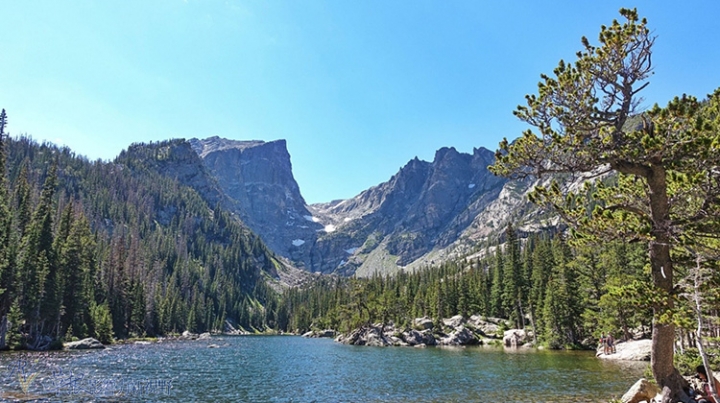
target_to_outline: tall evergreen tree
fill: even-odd
[[[14,265],[11,247],[12,236],[11,231],[11,215],[9,205],[9,185],[7,180],[5,146],[5,128],[7,124],[7,115],[3,108],[0,114],[0,348],[4,348],[6,344],[6,334],[8,330],[8,323],[7,318],[12,300],[11,298],[12,286],[11,281],[13,276],[12,269]]]
[[[522,292],[523,272],[520,251],[519,241],[512,224],[508,224],[505,233],[505,242],[504,265],[502,283],[503,290],[502,297],[503,311],[509,314],[509,319],[515,324],[515,328],[524,328],[523,297]]]
[[[687,243],[704,242],[720,227],[720,192],[715,173],[720,165],[720,131],[717,112],[720,104],[720,90],[711,95],[704,104],[691,97],[684,96],[670,102],[666,108],[656,107],[638,116],[639,94],[647,85],[652,72],[651,54],[654,41],[645,19],[640,20],[636,10],[620,9],[625,23],[616,22],[601,28],[598,47],[583,37],[583,50],[577,53],[577,61],[571,65],[561,60],[552,77],[542,74],[537,95],[527,95],[527,106],[519,106],[515,114],[538,131],[527,130],[513,145],[505,139],[500,145],[492,171],[510,177],[563,173],[596,175],[613,170],[618,173],[618,184],[598,186],[594,196],[596,203],[588,204],[586,194],[573,194],[556,183],[547,188],[537,187],[532,200],[553,207],[584,236],[605,238],[636,237],[647,242],[654,292],[663,299],[654,305],[655,320],[651,358],[652,373],[661,388],[667,388],[666,398],[684,400],[686,382],[673,365],[675,329],[671,319],[674,308],[675,266],[670,249]]]
[[[505,311],[503,301],[503,293],[504,289],[503,285],[504,273],[504,259],[503,252],[499,245],[495,250],[495,258],[491,270],[492,275],[491,278],[490,303],[490,314],[494,316],[505,317]]]
[[[41,335],[56,332],[55,320],[58,316],[59,304],[48,304],[49,300],[56,301],[59,291],[58,276],[53,245],[53,234],[54,196],[57,179],[57,166],[53,164],[45,180],[39,202],[21,246],[19,262],[19,286],[20,306],[23,311],[34,348],[41,348]]]

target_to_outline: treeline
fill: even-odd
[[[75,155],[68,149],[35,142],[27,138],[11,139],[5,135],[6,116],[3,112],[0,129],[0,348],[46,348],[62,340],[92,336],[106,343],[115,338],[167,335],[171,333],[225,330],[227,323],[251,331],[275,330],[298,333],[313,328],[332,328],[346,331],[370,322],[393,322],[399,326],[411,326],[413,318],[481,315],[505,318],[508,327],[532,328],[539,342],[552,347],[577,346],[590,336],[610,331],[620,338],[651,329],[653,304],[659,303],[651,286],[647,249],[643,244],[619,241],[597,245],[570,245],[562,234],[534,234],[520,240],[511,225],[498,245],[486,248],[481,258],[465,259],[408,273],[362,279],[324,276],[306,288],[291,288],[278,295],[265,281],[275,276],[278,264],[270,251],[238,219],[223,209],[221,195],[210,191],[202,195],[178,181],[173,175],[196,175],[191,166],[200,162],[184,140],[133,145],[113,162],[91,161]],[[694,290],[691,281],[678,283],[672,317],[664,318],[678,324],[683,345],[693,345],[696,319],[689,296]],[[716,269],[703,279],[700,291],[707,336],[720,337],[717,319],[720,303],[720,274]],[[678,277],[691,279],[691,263],[676,268]]]
[[[475,315],[505,318],[508,327],[534,329],[538,343],[554,348],[575,348],[591,337],[610,332],[619,338],[632,337],[639,332],[649,335],[652,324],[653,291],[650,286],[647,250],[641,243],[616,242],[590,246],[571,246],[562,234],[532,234],[526,239],[518,239],[511,225],[507,230],[500,246],[487,248],[483,258],[453,262],[411,273],[403,272],[391,277],[377,275],[367,279],[328,278],[304,290],[289,290],[285,293],[282,310],[289,312],[286,330],[302,331],[314,328],[333,328],[346,331],[368,323],[393,321],[397,326],[411,326],[413,318],[426,316],[437,319],[460,315],[467,317]],[[684,325],[681,335],[686,346],[693,345],[694,318],[686,300],[678,309],[674,320]],[[706,311],[716,318],[720,306],[717,300],[707,299]],[[707,286],[708,290],[717,289],[718,280],[717,276]],[[719,329],[716,321],[709,332],[717,338]]]
[[[5,133],[7,118],[3,110],[0,134],[0,348],[46,348],[64,339],[92,336],[104,342],[117,338],[165,335],[173,332],[223,330],[226,321],[246,329],[262,329],[276,326],[274,314],[278,299],[263,279],[276,271],[276,261],[260,240],[231,215],[216,206],[210,206],[197,192],[157,172],[142,168],[143,164],[133,158],[148,157],[125,154],[115,162],[91,161],[75,155],[68,149],[35,142],[28,138],[10,139]],[[165,158],[174,141],[145,145],[165,153],[151,153],[158,158]]]

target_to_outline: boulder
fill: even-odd
[[[460,315],[456,315],[451,318],[447,319],[443,319],[443,324],[448,327],[454,328],[458,328],[459,327],[465,323],[465,319]]]
[[[65,349],[75,350],[92,349],[104,349],[105,347],[101,342],[96,339],[92,338],[87,338],[82,340],[74,342],[65,343],[64,346]]]
[[[511,347],[516,348],[524,345],[529,341],[527,333],[524,329],[511,329],[504,332],[503,343],[504,347]]]
[[[414,329],[412,329],[402,333],[401,337],[407,345],[413,346],[424,345],[436,345],[436,341],[430,330],[425,330],[421,332]]]
[[[472,315],[468,321],[468,324],[472,325],[478,332],[484,335],[493,337],[497,336],[499,328],[499,323],[503,320],[496,318],[484,318],[478,315]]]
[[[319,332],[317,337],[324,338],[334,338],[337,334],[337,332],[335,330],[331,329],[326,329],[324,330]]]
[[[622,403],[630,403],[651,402],[653,398],[655,398],[659,391],[658,387],[650,382],[646,379],[642,378],[635,383],[621,398]]]
[[[364,345],[371,346],[385,347],[390,345],[390,343],[385,337],[382,333],[374,329],[376,331],[369,331],[366,335],[364,339]]]
[[[432,320],[426,317],[422,317],[424,318],[417,318],[414,320],[414,324],[416,328],[425,330],[434,328],[434,324]]]
[[[364,326],[351,332],[346,335],[341,335],[336,338],[335,341],[340,343],[354,345],[383,346],[388,346],[391,344],[386,337],[382,330],[382,327],[371,326]]]
[[[597,357],[603,359],[642,361],[649,361],[650,359],[652,341],[649,339],[644,339],[640,340],[632,340],[624,342],[617,342],[615,345],[616,348],[614,353],[605,355],[602,347],[599,347],[596,354]]]
[[[207,332],[199,335],[198,340],[206,340],[211,338],[211,334],[208,332]]]
[[[439,345],[455,346],[474,345],[479,343],[478,338],[470,330],[463,326],[461,326],[447,336],[441,339]]]
[[[386,334],[386,338],[392,346],[408,346],[408,344],[403,341],[400,337],[394,336],[387,336]]]
[[[303,334],[302,337],[309,338],[334,338],[337,336],[337,332],[335,330],[329,329],[324,329],[326,330],[319,331],[315,330],[309,331]]]

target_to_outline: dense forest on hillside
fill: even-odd
[[[590,346],[604,333],[612,333],[618,340],[650,335],[653,317],[652,306],[658,299],[650,284],[647,249],[640,243],[619,241],[594,245],[579,245],[566,239],[566,234],[532,234],[526,239],[518,239],[511,225],[506,231],[502,244],[487,249],[483,258],[462,260],[419,270],[413,273],[401,272],[394,276],[377,275],[367,279],[327,278],[304,290],[292,289],[286,291],[281,307],[282,312],[290,312],[285,330],[299,331],[330,328],[347,331],[369,323],[392,323],[401,328],[413,327],[413,318],[428,317],[436,320],[461,315],[467,318],[471,315],[505,318],[505,328],[523,328],[534,331],[538,344],[556,348],[582,348]],[[677,299],[678,305],[673,319],[679,326],[678,339],[682,348],[696,348],[696,317],[694,313],[693,284],[685,282],[678,287]],[[720,340],[720,300],[717,292],[720,287],[720,276],[716,272],[702,286],[705,341],[716,345]]]
[[[274,325],[272,304],[277,300],[263,279],[275,273],[277,263],[259,239],[233,217],[218,207],[210,206],[193,190],[147,169],[127,155],[113,162],[91,161],[75,155],[68,149],[35,142],[28,138],[10,139],[2,133],[0,147],[0,327],[0,347],[42,349],[63,339],[93,336],[106,343],[115,337],[167,335],[172,332],[222,330],[227,320],[248,329],[261,329]],[[147,144],[148,153],[143,158],[167,158],[161,151],[173,143]],[[2,129],[8,119],[3,110]]]

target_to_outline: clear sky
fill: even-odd
[[[551,73],[560,59],[573,60],[583,34],[595,43],[600,25],[612,23],[621,7],[637,7],[657,36],[654,52],[655,75],[645,93],[647,107],[683,93],[704,97],[720,85],[720,3],[716,1],[550,1],[298,0],[274,1],[199,0],[77,1],[0,0],[0,107],[7,109],[10,133],[65,145],[88,158],[110,160],[131,143],[169,139],[218,136],[239,140],[286,140],[296,178],[307,203],[351,197],[388,179],[413,157],[431,161],[439,147],[452,146],[464,153],[481,146],[494,150],[502,137],[516,138],[525,127],[511,115],[526,93],[535,93],[540,73]]]

